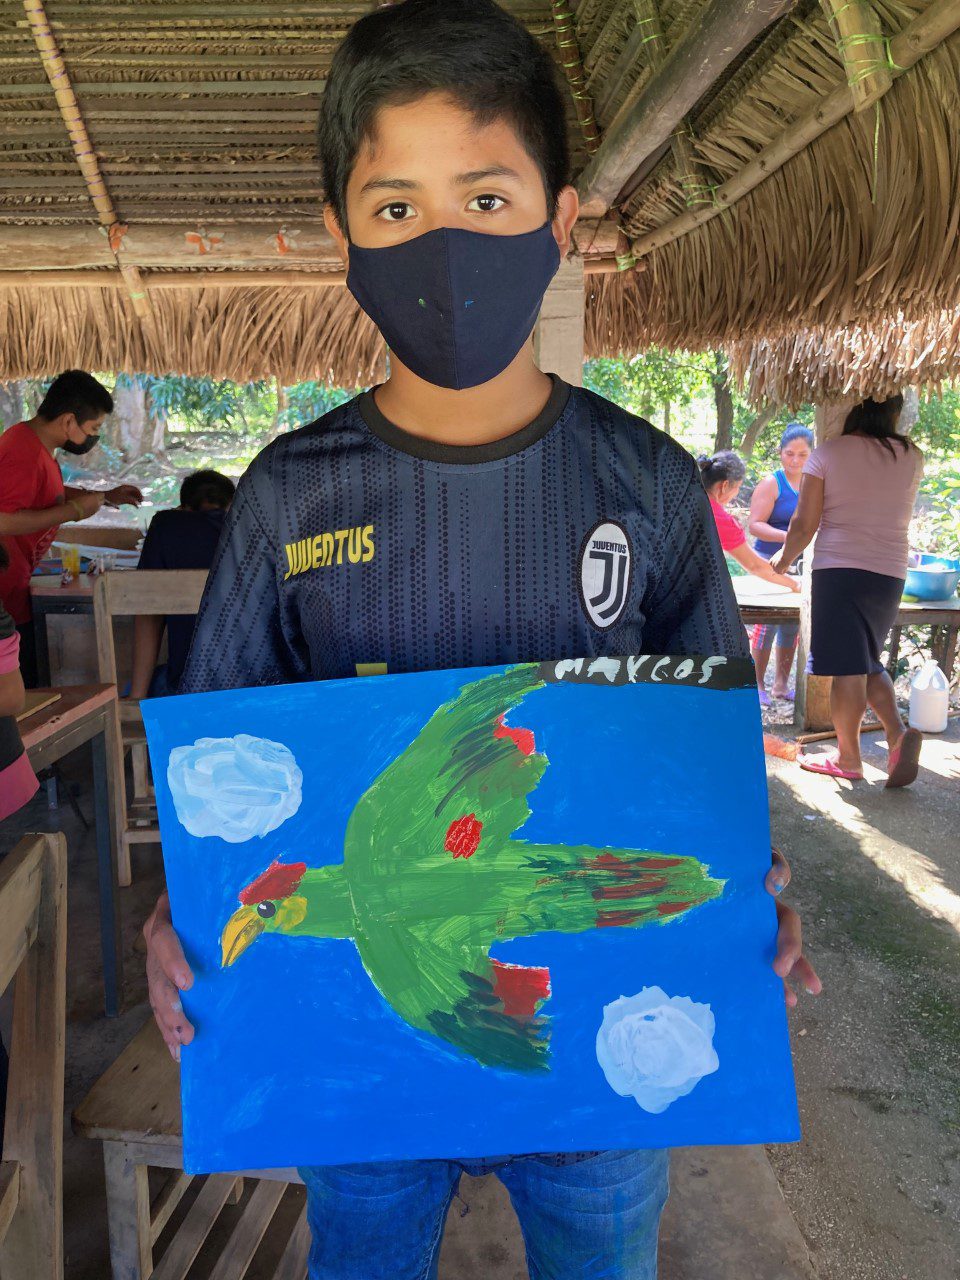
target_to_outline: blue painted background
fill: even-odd
[[[761,883],[770,863],[767,797],[756,692],[645,684],[613,688],[559,683],[530,695],[508,722],[532,729],[550,765],[530,800],[532,815],[519,834],[523,839],[619,846],[695,856],[728,882],[722,896],[661,927],[603,929],[575,936],[544,934],[495,947],[497,958],[551,969],[552,1065],[549,1073],[526,1076],[485,1068],[403,1023],[369,982],[352,941],[263,936],[229,969],[220,969],[219,934],[242,889],[275,858],[315,865],[341,861],[345,824],[355,801],[441,704],[482,671],[446,671],[186,696],[144,703],[174,919],[197,982],[183,1000],[198,1036],[182,1053],[185,1165],[192,1172],[408,1157],[473,1156],[540,1151],[790,1141],[800,1136],[781,985],[770,968],[776,930],[774,904]],[[225,737],[245,732],[287,744],[303,771],[303,802],[298,813],[269,835],[241,845],[190,836],[177,821],[165,775],[169,751],[204,736]],[[613,1093],[596,1061],[595,1040],[605,1004],[653,985],[712,1006],[720,1068],[658,1116]]]

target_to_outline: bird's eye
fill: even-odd
[[[260,917],[264,919],[269,919],[276,915],[277,909],[276,903],[269,901],[265,901],[257,904],[257,912]]]

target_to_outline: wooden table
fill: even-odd
[[[955,661],[960,630],[960,596],[940,602],[901,602],[891,635],[887,670],[894,674],[899,653],[900,636],[903,628],[913,626],[929,627],[941,631],[940,637],[932,635],[932,651],[949,679]],[[789,623],[800,624],[800,596],[788,589],[752,576],[734,578],[734,588],[744,625]]]
[[[99,884],[100,928],[105,994],[105,1010],[108,1017],[116,1017],[119,1010],[119,991],[122,980],[122,961],[119,910],[116,894],[116,797],[124,779],[116,777],[117,693],[115,686],[96,684],[42,691],[60,693],[57,701],[20,721],[19,727],[24,746],[35,771],[48,767],[76,748],[90,742],[93,768],[95,823]]]
[[[72,583],[63,587],[59,574],[33,576],[30,582],[30,593],[37,661],[37,679],[42,684],[49,684],[51,675],[50,668],[47,620],[50,614],[76,615],[80,614],[93,615],[93,581],[86,575],[81,575]]]

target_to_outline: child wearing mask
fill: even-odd
[[[550,55],[515,19],[490,1],[409,0],[368,14],[353,27],[334,58],[324,94],[319,133],[329,228],[342,248],[350,289],[391,348],[390,375],[384,384],[266,447],[240,481],[206,591],[180,692],[350,676],[367,663],[383,663],[392,672],[642,652],[747,656],[744,632],[696,464],[679,446],[645,422],[537,367],[530,338],[545,291],[569,247],[579,207],[569,182],[564,106]],[[313,1239],[309,1276],[329,1280],[408,1280],[435,1275],[444,1218],[461,1173],[494,1170],[509,1189],[524,1232],[531,1277],[650,1279],[656,1272],[656,1234],[667,1187],[667,1154],[652,1150],[425,1160],[304,1169]],[[178,996],[192,981],[163,896],[145,928],[151,1001],[173,1056],[194,1037]],[[783,904],[775,970],[816,992],[820,985],[802,954],[798,920]],[[773,893],[789,874],[778,858],[767,881]]]

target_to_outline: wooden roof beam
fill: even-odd
[[[745,166],[714,191],[712,204],[689,210],[637,239],[632,246],[634,256],[639,258],[680,238],[717,216],[741,199],[827,131],[855,110],[855,101],[851,85],[844,83],[786,129]],[[890,41],[891,83],[960,28],[960,0],[933,0],[929,7]]]
[[[216,210],[210,210],[202,223],[185,218],[180,223],[169,225],[136,224],[129,228],[114,254],[102,229],[93,225],[49,226],[0,225],[0,262],[16,263],[22,270],[84,269],[114,266],[115,262],[141,269],[172,269],[208,266],[231,268],[279,266],[320,270],[340,269],[341,261],[336,245],[323,223],[271,219],[260,210],[260,222],[236,224],[228,221],[241,210],[227,209],[227,222],[219,222]]]
[[[646,83],[637,98],[618,113],[607,130],[601,146],[581,175],[578,185],[584,215],[600,218],[616,201],[618,195],[650,154],[669,140],[679,124],[728,67],[754,39],[792,8],[796,0],[711,0],[706,9],[676,43],[661,66]]]

